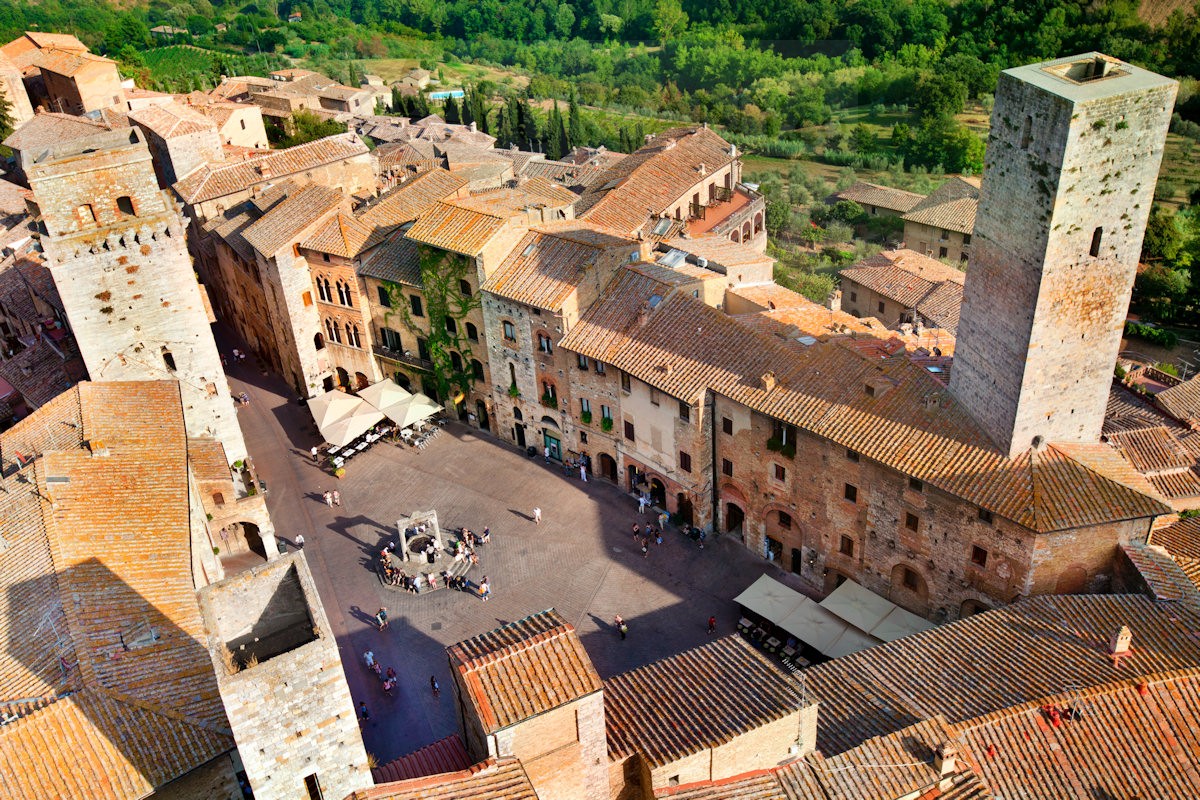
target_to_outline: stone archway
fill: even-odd
[[[666,489],[663,481],[656,477],[650,480],[650,494],[652,505],[661,508],[666,508]]]
[[[252,522],[244,520],[226,524],[218,533],[217,537],[219,544],[215,545],[219,550],[218,555],[222,568],[227,576],[242,572],[264,563],[268,560],[267,549],[262,533],[258,525]]]
[[[617,464],[614,458],[610,455],[606,453],[601,453],[598,458],[600,476],[614,483],[618,481],[618,473]]]

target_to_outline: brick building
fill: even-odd
[[[107,123],[69,114],[53,112],[43,112],[35,115],[31,120],[20,126],[4,140],[3,144],[13,150],[14,169],[8,175],[15,182],[28,185],[28,171],[31,164],[47,147],[59,145],[113,129]]]
[[[115,107],[124,108],[124,94],[117,63],[110,59],[87,52],[77,52],[53,46],[28,52],[16,58],[16,62],[24,67],[25,82],[32,103],[52,111],[79,115],[90,114]]]
[[[925,199],[925,195],[862,181],[858,181],[849,187],[831,195],[829,202],[848,200],[858,203],[869,216],[899,217],[907,213]]]
[[[147,146],[136,128],[101,133],[45,150],[29,167],[29,179],[45,234],[41,239],[48,266],[92,380],[176,379],[180,382],[189,436],[213,436],[223,443],[231,462],[245,458],[246,449],[209,324],[208,311],[187,250],[185,222],[173,198],[158,187]]]

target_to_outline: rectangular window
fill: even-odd
[[[733,422],[730,418],[724,417],[722,419],[722,430],[724,434],[729,435],[733,435]]]
[[[971,563],[980,567],[985,567],[988,559],[988,551],[978,546],[972,546]]]
[[[511,341],[516,341],[515,328],[514,323],[507,321],[502,322],[503,330],[503,335],[506,340]]]
[[[431,360],[427,340],[423,338],[417,338],[418,350],[418,354],[420,358],[427,361]]]
[[[601,405],[601,418],[603,419],[612,420],[611,408],[606,405]]]
[[[773,468],[773,475],[774,479],[781,482],[786,480],[786,468],[780,465],[774,463]]]
[[[778,512],[779,528],[786,530],[790,530],[792,526],[792,519],[789,513],[782,512]]]
[[[392,302],[391,297],[386,287],[382,285],[377,286],[379,303],[382,307],[391,308],[392,306]]]
[[[580,398],[581,412],[583,413],[590,414],[592,409],[591,408],[590,400],[586,398]]]
[[[620,380],[621,382],[621,389],[627,393],[631,392],[631,382],[630,377],[628,373],[622,372]]]
[[[329,263],[330,259],[329,254],[323,253],[322,256],[323,260],[325,263]]]
[[[916,592],[919,589],[920,581],[919,577],[912,569],[905,567],[903,570],[902,579],[902,583],[905,588]]]
[[[604,375],[606,371],[604,363],[597,361],[593,361],[595,373],[598,375]]]
[[[690,421],[690,405],[683,401],[679,401],[679,418],[684,421]]]
[[[853,503],[857,503],[857,487],[851,484],[845,484],[844,489],[844,499]]]
[[[948,251],[947,247],[941,246],[943,247],[939,247],[939,258],[946,258],[948,255]]]
[[[840,539],[839,552],[843,555],[851,557],[854,555],[854,541],[850,537],[843,535]]]
[[[964,247],[970,245],[971,241],[971,234],[964,234],[963,237],[962,243]]]
[[[852,462],[859,462],[860,458],[859,454],[855,451],[851,449],[846,449],[846,455],[847,459]]]
[[[582,371],[588,371],[588,360],[586,356],[581,354],[577,356],[578,364],[578,368]]]
[[[985,523],[991,524],[994,520],[994,516],[992,512],[982,508],[978,509],[978,518]]]
[[[722,459],[722,473],[726,476],[733,477],[733,465],[731,461],[727,459]]]
[[[682,471],[690,473],[692,469],[691,460],[691,455],[682,451],[679,454],[679,466]]]
[[[910,477],[908,483],[909,488],[914,491],[919,492],[923,492],[924,485],[922,481],[918,479]]]
[[[624,423],[624,435],[627,440],[631,441],[635,441],[635,431],[634,422],[626,420]]]
[[[850,294],[850,298],[851,302],[853,302],[857,301],[857,295],[856,291],[851,291]]]
[[[877,307],[879,313],[884,313],[886,306],[884,301],[879,301]]]
[[[385,347],[391,350],[398,352],[402,351],[402,344],[400,334],[395,330],[388,328],[381,328],[381,336]]]
[[[307,291],[302,294],[303,305],[306,307],[313,305],[312,293]]]
[[[659,398],[657,389],[653,387],[649,387],[649,395],[651,404],[657,406],[659,405]]]
[[[304,778],[305,789],[309,800],[323,800],[323,794],[319,782],[317,774],[313,773]]]
[[[911,531],[918,531],[920,521],[918,516],[910,512],[906,512],[905,519],[905,527]]]
[[[424,317],[421,297],[414,295],[410,295],[409,299],[410,301],[410,307],[412,316],[417,317]]]

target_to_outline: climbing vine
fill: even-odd
[[[432,378],[440,401],[452,397],[455,389],[468,393],[475,380],[471,364],[474,353],[471,340],[466,336],[466,316],[481,305],[480,293],[476,291],[469,296],[462,294],[459,284],[473,272],[471,259],[461,255],[419,246],[418,250],[420,269],[420,286],[423,297],[426,327],[412,313],[411,305],[400,284],[385,280],[381,282],[388,294],[392,309],[385,313],[385,323],[397,316],[409,331],[426,340],[429,359],[433,365]],[[454,368],[452,352],[461,355],[461,368]],[[448,331],[447,319],[454,320],[454,333]]]

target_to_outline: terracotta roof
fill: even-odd
[[[384,232],[344,213],[339,213],[301,242],[300,247],[319,252],[349,258],[357,257],[362,251],[382,241]]]
[[[215,132],[216,124],[202,113],[172,101],[167,103],[149,105],[143,108],[129,112],[128,116],[130,120],[166,139],[209,131]]]
[[[1160,407],[1174,418],[1186,424],[1200,427],[1200,374],[1154,395],[1154,403]]]
[[[828,796],[837,800],[875,800],[879,798],[902,798],[938,783],[938,774],[934,768],[934,758],[937,747],[952,740],[956,734],[940,714],[885,735],[868,739],[854,749],[811,762]]]
[[[806,299],[804,305],[794,305],[746,314],[733,316],[737,322],[762,334],[770,336],[794,348],[804,348],[812,345],[811,339],[823,341],[853,333],[858,333],[890,339],[895,334],[873,318],[859,318],[844,312],[831,310]]]
[[[441,202],[420,217],[408,232],[409,237],[421,243],[471,256],[477,255],[492,237],[505,227],[509,220],[523,215],[527,208],[571,206],[576,196],[541,179],[534,179],[517,188],[483,192],[466,197]]]
[[[448,648],[451,665],[458,673],[467,695],[465,699],[472,704],[485,732],[492,733],[540,713],[556,708],[602,689],[601,681],[572,626],[552,609],[526,617],[476,637],[462,641]]]
[[[88,68],[103,65],[111,69],[113,73],[117,74],[117,63],[110,59],[90,53],[61,49],[51,46],[36,51],[36,55],[26,62],[31,65],[55,74],[71,77]]]
[[[299,239],[307,229],[341,206],[344,199],[342,193],[337,189],[317,184],[305,184],[244,230],[242,235],[248,243],[265,256],[270,257],[283,248]]]
[[[963,285],[952,281],[947,281],[938,285],[927,295],[919,301],[916,307],[917,312],[935,326],[954,333],[959,322],[963,296]]]
[[[821,704],[818,722],[818,746],[828,757],[851,749],[873,737],[890,733],[941,713],[952,724],[987,720],[993,713],[1054,695],[1070,684],[1086,689],[1126,680],[1130,674],[1144,675],[1195,666],[1200,658],[1200,643],[1190,632],[1197,629],[1200,618],[1183,606],[1159,606],[1151,599],[1135,595],[1079,595],[1034,597],[887,644],[880,645],[806,670],[807,691]],[[1106,648],[1109,638],[1124,624],[1134,632],[1133,653],[1121,669],[1115,668]]]
[[[467,183],[465,179],[441,169],[432,169],[405,182],[361,212],[358,217],[368,225],[379,227],[392,227],[412,222],[442,201],[460,192]]]
[[[1151,485],[1164,497],[1174,500],[1200,497],[1200,467],[1192,467],[1191,469],[1153,475],[1148,475],[1147,478]]]
[[[793,308],[800,308],[805,309],[815,306],[822,307],[800,294],[772,282],[764,284],[750,285],[727,288],[726,294],[740,298],[756,305],[762,310]]]
[[[1157,529],[1152,532],[1149,539],[1151,543],[1165,547],[1173,556],[1200,560],[1200,515],[1191,517],[1182,518],[1166,527]]]
[[[218,128],[223,127],[234,114],[246,109],[254,109],[258,107],[248,104],[225,102],[212,102],[193,106],[196,111],[214,122]]]
[[[399,170],[422,172],[443,166],[443,159],[435,153],[431,143],[417,142],[388,142],[377,147],[372,152],[372,157],[376,160],[380,173],[386,173]]]
[[[1146,688],[1138,690],[1132,677],[1077,692],[1054,692],[1054,697],[983,720],[977,725],[963,729],[961,738],[975,765],[997,797],[1036,800],[1093,800],[1097,798],[1191,798],[1200,796],[1200,774],[1194,766],[1200,748],[1200,676],[1195,669],[1159,676],[1148,675],[1137,666]],[[1042,706],[1079,709],[1079,717],[1052,724]]]
[[[278,180],[316,167],[366,154],[368,149],[355,134],[339,134],[281,150],[265,152],[262,156],[247,160],[207,164],[175,184],[174,189],[186,203],[198,203],[242,191],[254,185],[271,180]]]
[[[420,288],[422,284],[419,247],[417,243],[401,235],[393,235],[363,257],[357,269],[357,274]]]
[[[193,475],[198,481],[230,481],[231,474],[228,460],[222,443],[214,438],[206,437],[204,438],[188,438],[187,443],[188,452],[187,456],[189,465]]]
[[[709,128],[674,128],[658,134],[650,143],[608,168],[584,194],[577,214],[598,224],[631,234],[643,226],[651,215],[663,212],[675,204],[696,184],[704,180],[704,176],[720,170],[732,161],[731,145]]]
[[[873,206],[894,211],[903,214],[908,212],[925,199],[925,195],[885,186],[859,181],[851,186],[833,194],[833,198],[840,200],[851,200],[865,206]]]
[[[513,249],[505,260],[480,288],[498,296],[517,302],[553,311],[559,310],[566,299],[578,286],[587,274],[596,269],[595,260],[607,249],[622,247],[636,252],[637,244],[630,238],[604,230],[585,222],[569,221],[557,225],[531,230]],[[603,281],[606,276],[596,276],[596,280]]]
[[[412,753],[394,760],[372,770],[372,776],[377,784],[468,770],[471,766],[470,758],[460,737],[456,734],[452,734]]]
[[[0,50],[11,57],[18,51],[23,51],[23,42],[27,41],[39,49],[54,47],[63,50],[82,52],[87,52],[88,48],[74,35],[68,34],[33,31],[26,31],[23,35],[3,46]]]
[[[1103,435],[1113,432],[1151,428],[1172,424],[1172,419],[1128,389],[1115,379],[1110,388],[1109,398],[1106,408]]]
[[[906,308],[916,309],[940,327],[953,331],[957,325],[965,275],[962,271],[911,250],[903,249],[897,251],[881,252],[839,272],[839,279],[857,284],[893,300]]]
[[[8,548],[0,564],[0,705],[40,696],[57,702],[18,706],[20,716],[0,728],[0,793],[9,797],[54,797],[102,800],[144,797],[159,785],[234,748],[219,695],[193,585],[186,441],[178,382],[84,383],[61,395],[0,436],[6,477],[0,503]],[[106,448],[108,455],[90,454],[83,442]],[[36,459],[15,463],[17,453]],[[9,471],[25,463],[17,478]],[[154,540],[148,552],[145,536]]]
[[[87,118],[56,112],[39,113],[7,137],[3,144],[15,150],[39,150],[48,149],[54,145],[90,136],[98,132],[111,130],[110,126]]]
[[[461,771],[382,784],[353,792],[345,800],[539,800],[520,761],[514,758],[498,759],[493,758]]]
[[[252,211],[243,209],[226,217],[213,220],[205,228],[222,240],[242,258],[248,262],[255,262],[255,248],[244,238],[244,232],[259,219],[260,215]]]
[[[1132,543],[1127,545],[1121,545],[1121,551],[1137,571],[1154,599],[1161,602],[1188,602],[1194,610],[1200,610],[1200,590],[1192,576],[1197,559],[1190,559],[1184,556],[1174,556],[1163,546],[1155,544]]]
[[[857,342],[847,337],[800,349],[753,330],[684,292],[673,292],[660,275],[653,279],[644,274],[645,264],[626,266],[560,343],[561,347],[616,366],[677,399],[696,402],[708,388],[757,411],[813,433],[1034,530],[1044,532],[1168,513],[1154,489],[1107,445],[1053,445],[1009,459],[1002,455],[926,367],[907,358],[903,341],[892,354],[876,339]],[[866,393],[865,385],[882,380],[893,386],[880,397]],[[761,379],[768,371],[775,374],[774,388],[765,389]]]
[[[978,178],[957,176],[952,178],[902,216],[905,221],[926,225],[936,228],[968,234],[973,232],[975,216],[978,206],[980,182]]]
[[[60,346],[53,346],[42,337],[10,359],[0,362],[0,376],[17,390],[30,406],[35,408],[46,404],[73,385],[73,381],[67,371],[66,363],[74,348],[64,349]]]
[[[1166,426],[1130,431],[1116,432],[1107,435],[1106,439],[1125,456],[1138,471],[1144,474],[1152,474],[1187,469],[1195,465],[1196,458],[1184,448],[1177,439],[1173,430]]]
[[[653,768],[731,741],[735,737],[792,714],[807,703],[799,681],[784,672],[739,636],[729,636],[607,680],[604,685],[605,719],[610,759],[619,759],[638,753]]]
[[[777,260],[745,244],[733,242],[722,236],[705,235],[685,238],[673,238],[664,243],[670,247],[706,259],[711,264],[733,269],[740,267],[773,265]]]
[[[568,161],[538,160],[529,161],[519,168],[518,174],[528,178],[541,177],[580,193],[592,185],[604,174],[604,167],[579,165]]]

